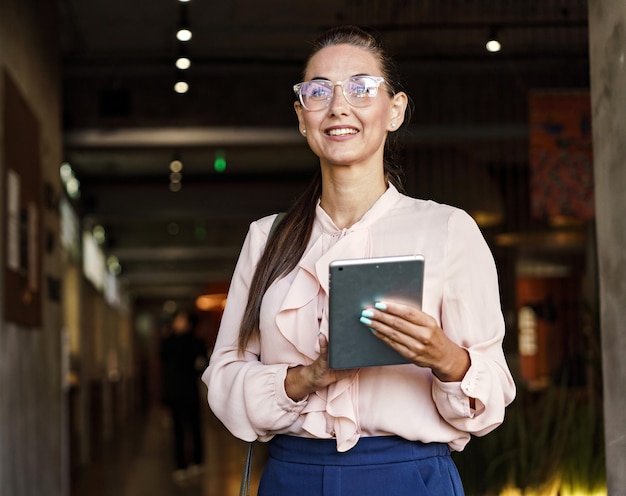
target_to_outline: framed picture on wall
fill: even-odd
[[[5,188],[4,195],[4,235],[5,245],[3,267],[4,295],[4,314],[6,320],[30,327],[39,327],[41,323],[41,288],[42,272],[41,263],[42,257],[41,234],[42,191],[41,182],[40,129],[38,120],[16,85],[5,70],[3,74],[4,81],[3,108],[4,150],[0,159]]]

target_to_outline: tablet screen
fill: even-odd
[[[424,272],[424,257],[420,255],[411,255],[363,259],[339,260],[331,262],[329,269],[329,364],[332,369],[340,369],[410,363],[370,332],[368,328],[359,321],[363,308],[372,307],[376,301],[385,299],[408,303],[421,308]]]

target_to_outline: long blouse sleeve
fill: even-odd
[[[274,434],[294,423],[307,401],[294,402],[287,396],[283,385],[289,364],[277,364],[265,365],[259,361],[260,347],[258,339],[252,341],[242,357],[238,351],[239,328],[246,305],[251,280],[256,266],[264,248],[273,217],[270,216],[252,224],[246,237],[231,281],[226,304],[214,350],[208,367],[203,374],[202,380],[207,384],[208,402],[212,410],[234,436],[247,441],[265,438],[269,428]]]
[[[446,246],[446,258],[441,309],[441,325],[448,336],[469,352],[471,365],[462,381],[445,383],[434,377],[432,393],[439,412],[448,423],[460,430],[480,436],[490,432],[503,421],[505,408],[515,397],[515,386],[505,361],[502,346],[505,328],[501,307],[497,272],[491,252],[473,219],[462,210],[454,210],[448,221],[448,238]],[[470,397],[475,399],[475,409],[470,409]]]

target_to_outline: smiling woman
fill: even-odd
[[[364,172],[380,176],[378,181],[367,180],[369,185],[379,188],[368,193],[360,212],[355,212],[355,216],[344,221],[346,225],[358,219],[369,206],[373,197],[379,196],[386,186],[381,174],[385,175],[385,169],[380,165],[387,163],[387,168],[393,167],[391,156],[384,157],[389,133],[398,129],[403,123],[408,102],[408,96],[397,87],[397,79],[394,66],[374,51],[346,43],[337,43],[322,47],[309,59],[304,74],[304,81],[294,86],[298,99],[295,105],[301,131],[305,130],[309,146],[319,158],[325,180],[353,181],[351,174],[359,166],[358,176],[364,177]],[[332,201],[330,191],[321,201]],[[347,166],[337,170],[333,165]],[[334,91],[339,86],[342,91]],[[379,91],[381,87],[386,91]]]
[[[472,435],[485,435],[500,424],[516,390],[502,351],[504,328],[494,260],[474,220],[460,209],[403,195],[400,168],[390,154],[389,142],[405,121],[410,98],[399,86],[395,68],[378,38],[355,26],[331,29],[318,40],[305,66],[302,82],[294,85],[299,130],[319,160],[319,174],[273,231],[274,215],[252,222],[234,274],[211,362],[204,374],[210,408],[234,435],[247,441],[260,440],[269,443],[269,458],[259,486],[259,495],[313,494],[374,496],[384,483],[385,493],[402,496],[420,494],[463,495],[463,487],[449,451],[463,449]],[[333,260],[382,257],[417,254],[425,258],[425,291],[421,307],[384,297],[371,307],[353,309],[355,318],[363,323],[363,333],[372,333],[409,363],[335,371],[328,365],[329,265]]]

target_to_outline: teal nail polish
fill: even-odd
[[[370,310],[363,310],[361,314],[362,317],[370,318],[374,316],[374,312]]]
[[[368,326],[372,324],[372,321],[368,318],[365,317],[361,317],[360,320],[360,322]]]
[[[378,309],[383,311],[387,309],[387,305],[381,302],[376,302],[374,306]]]

